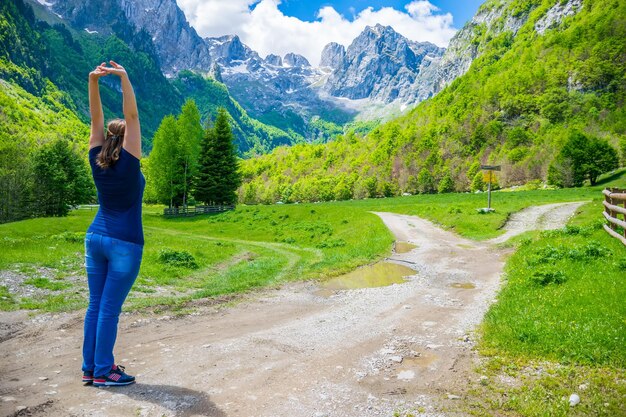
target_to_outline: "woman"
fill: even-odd
[[[118,320],[122,305],[138,274],[144,245],[141,212],[145,180],[140,170],[141,144],[140,126],[134,92],[125,69],[111,60],[109,68],[104,62],[89,74],[89,101],[91,117],[91,132],[89,146],[89,159],[93,177],[98,193],[99,209],[85,236],[85,264],[88,276],[89,304],[85,317],[83,351],[83,382],[97,386],[127,385],[135,382],[135,378],[125,373],[123,367],[115,364],[113,353],[117,332]],[[120,77],[123,96],[123,106],[124,120],[118,119],[110,121],[104,135],[104,119],[98,85],[99,77],[113,75]]]

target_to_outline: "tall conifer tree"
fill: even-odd
[[[200,167],[196,189],[196,198],[208,204],[235,204],[237,200],[236,190],[241,185],[241,179],[234,141],[234,136],[230,126],[228,113],[224,108],[220,108],[213,127],[207,126],[204,137],[200,160]]]
[[[195,191],[194,195],[196,200],[203,202],[208,205],[213,204],[216,200],[217,174],[216,176],[217,163],[215,130],[210,120],[208,120],[204,132],[199,161],[199,168]]]

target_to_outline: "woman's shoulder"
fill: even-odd
[[[90,163],[95,162],[96,159],[102,148],[101,144],[97,146],[91,147],[88,152],[89,159]]]
[[[138,158],[123,147],[122,146],[121,155],[124,155],[124,157],[129,159],[130,160],[138,162],[141,160]]]

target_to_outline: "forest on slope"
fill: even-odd
[[[587,136],[605,140],[615,149],[620,149],[623,165],[626,151],[626,3],[622,1],[585,0],[579,11],[543,33],[537,31],[534,26],[553,7],[568,2],[559,0],[515,0],[508,2],[493,0],[485,3],[482,8],[506,7],[497,24],[505,28],[507,18],[528,14],[525,24],[515,33],[506,30],[496,35],[485,29],[485,25],[475,25],[473,43],[481,45],[482,51],[466,74],[458,78],[432,99],[426,100],[406,115],[377,128],[364,137],[349,133],[326,145],[302,145],[278,148],[269,155],[243,161],[244,183],[240,190],[240,202],[257,203],[336,200],[443,191],[469,191],[482,163],[502,165],[497,181],[501,187],[547,180],[550,165],[572,135],[581,132]]]

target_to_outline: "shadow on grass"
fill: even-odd
[[[176,386],[166,385],[155,385],[139,383],[128,386],[122,387],[110,387],[106,389],[114,390],[116,394],[121,394],[138,401],[147,401],[166,408],[174,412],[177,417],[189,417],[197,415],[212,417],[226,417],[226,414],[213,403],[207,393]]]
[[[612,183],[613,182],[621,178],[622,177],[626,177],[626,169],[621,169],[603,178],[598,180],[594,186],[595,187],[600,187],[606,184]],[[626,184],[622,184],[622,188],[626,188]],[[617,184],[613,184],[614,187]]]

